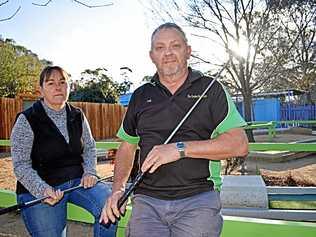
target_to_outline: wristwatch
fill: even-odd
[[[180,159],[185,157],[185,146],[186,148],[185,143],[181,142],[177,142],[176,145],[176,147],[180,155]]]

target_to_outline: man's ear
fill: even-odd
[[[152,62],[154,62],[153,59],[153,54],[151,49],[149,52],[149,56]]]
[[[188,60],[191,56],[192,50],[190,45],[188,45],[187,48],[187,58]]]

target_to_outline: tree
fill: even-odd
[[[85,7],[92,8],[104,7],[108,6],[113,5],[113,3],[101,4],[94,5],[92,4],[88,4],[82,1],[76,0],[71,0],[74,2]],[[18,6],[14,12],[10,15],[4,18],[0,18],[0,22],[6,21],[10,20],[16,16],[21,9],[23,7],[19,6]],[[40,7],[45,7],[49,5],[54,0],[47,0],[45,1],[47,2],[43,3],[32,2],[32,5]],[[2,7],[6,5],[11,0],[6,0],[0,3],[0,7]]]
[[[267,7],[262,4],[259,5],[260,1],[248,0],[250,1],[242,0],[227,1],[213,0],[209,1],[205,0],[201,0],[181,1],[173,0],[167,2],[174,5],[181,16],[187,24],[197,31],[200,37],[211,39],[225,51],[228,59],[226,66],[227,73],[225,83],[231,90],[241,93],[244,99],[244,115],[247,122],[252,120],[251,104],[252,98],[252,93],[258,83],[254,83],[253,76],[256,62],[259,55],[265,28],[267,24],[270,11]],[[211,59],[202,61],[212,63]],[[167,10],[169,16],[171,11]],[[251,133],[250,140],[253,140]],[[200,56],[194,57],[200,59]],[[171,9],[169,7],[164,9]]]
[[[313,85],[316,84],[316,62],[315,39],[316,27],[315,20],[316,6],[314,1],[291,1],[290,3],[277,6],[278,14],[275,15],[283,19],[282,26],[277,34],[278,46],[277,50],[282,50],[287,56],[284,60],[278,77],[273,77],[274,83],[265,86],[265,90],[278,89],[286,89],[290,88],[303,90],[306,91],[310,91]]]
[[[152,78],[152,76],[149,76],[147,75],[143,77],[142,82],[150,82]]]
[[[112,78],[107,75],[107,70],[104,68],[98,68],[94,70],[87,69],[81,73],[82,76],[81,81],[81,85],[76,84],[75,90],[71,92],[70,96],[70,100],[73,101],[99,102],[100,103],[115,103],[118,101],[119,95],[124,94],[130,89],[132,82],[125,80],[121,83],[118,83],[112,80]]]
[[[277,36],[282,24],[284,26],[283,19],[276,20],[276,14],[281,11],[268,1],[260,0],[232,0],[228,1],[214,0],[191,0],[187,1],[175,0],[171,0],[163,2],[156,0],[152,0],[149,7],[150,11],[160,19],[179,22],[177,15],[181,16],[183,24],[191,27],[194,35],[204,39],[210,39],[210,48],[214,48],[214,42],[217,47],[222,47],[227,56],[227,64],[224,84],[233,91],[242,95],[244,102],[244,116],[247,122],[252,120],[252,97],[253,93],[260,90],[273,79],[282,73],[282,65],[287,59],[288,51],[284,49],[279,51]],[[292,49],[298,38],[299,32],[293,32],[292,42],[284,41],[289,44],[288,49]],[[196,59],[201,59],[203,63],[207,63],[212,64],[212,59],[208,59],[203,58],[198,55],[192,55]],[[253,141],[253,136],[249,129],[248,134],[249,141]],[[303,22],[300,28],[306,27],[307,22]],[[221,66],[226,65],[226,63],[218,62]],[[280,3],[280,1],[275,0],[274,4]],[[176,9],[176,11],[169,10]]]
[[[18,45],[11,39],[4,39],[0,38],[0,96],[5,97],[14,97],[20,93],[34,92],[38,83],[39,74],[43,67],[52,63],[47,60],[39,60],[38,56],[31,51],[20,45]]]

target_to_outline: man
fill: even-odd
[[[191,53],[191,48],[187,43],[186,36],[180,27],[172,23],[165,23],[157,28],[152,34],[150,56],[157,69],[157,73],[153,76],[152,81],[140,87],[133,93],[128,109],[121,127],[117,134],[123,141],[117,153],[114,174],[113,191],[103,211],[100,221],[113,222],[124,212],[124,207],[118,210],[117,203],[124,191],[134,160],[134,152],[138,145],[140,149],[141,170],[146,173],[144,179],[136,189],[132,199],[132,214],[127,229],[127,236],[143,237],[154,236],[161,237],[220,236],[223,221],[220,212],[221,206],[219,196],[213,181],[208,178],[212,176],[218,176],[220,160],[238,156],[245,156],[248,152],[247,138],[244,132],[240,127],[246,124],[237,111],[230,97],[219,82],[215,82],[192,113],[175,134],[168,144],[163,144],[188,111],[213,79],[205,76],[200,72],[191,69],[187,63]],[[211,161],[217,160],[217,169],[211,175],[209,165]],[[217,179],[216,184],[220,185]]]

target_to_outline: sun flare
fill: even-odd
[[[251,60],[251,59],[254,54],[254,48],[250,45],[248,41],[244,39],[240,39],[238,43],[236,40],[234,40],[230,41],[228,48],[229,46],[229,48],[236,57],[240,57],[244,59],[247,59],[249,53],[250,58],[248,59]]]

